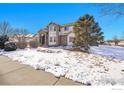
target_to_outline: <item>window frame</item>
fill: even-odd
[[[54,31],[57,31],[57,27],[54,26]]]
[[[51,26],[49,26],[49,31],[52,31],[53,29],[53,27]]]
[[[49,42],[52,42],[53,41],[53,37],[50,37]]]

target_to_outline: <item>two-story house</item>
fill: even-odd
[[[42,29],[38,32],[39,36],[39,41],[40,45],[57,46],[72,46],[73,44],[74,37],[73,28],[73,24],[67,24],[62,26],[55,23],[51,23],[53,22],[49,23],[47,27],[44,29]]]

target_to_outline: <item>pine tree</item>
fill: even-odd
[[[100,28],[98,23],[96,21],[95,23],[94,17],[88,14],[85,15],[79,18],[77,22],[75,23],[74,28],[75,37],[74,41],[74,45],[77,46],[84,47],[85,50],[88,51],[90,47],[89,46],[97,44],[99,40],[100,41],[103,40],[104,37],[102,36],[103,34],[103,32],[101,32],[101,28]]]

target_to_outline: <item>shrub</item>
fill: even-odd
[[[4,43],[0,41],[0,49],[4,49]]]
[[[27,46],[27,42],[21,41],[22,42],[17,42],[16,44],[17,48],[22,49],[26,48]]]
[[[6,44],[5,42],[4,50],[7,51],[13,51],[17,49],[17,47],[15,43],[13,42],[7,42]]]
[[[2,35],[4,36],[0,36],[0,49],[4,49],[4,43],[9,40],[9,37],[6,35]]]
[[[29,44],[31,48],[37,48],[38,46],[38,41],[30,41]]]

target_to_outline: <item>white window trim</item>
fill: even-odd
[[[49,26],[49,31],[54,31],[54,26]]]

